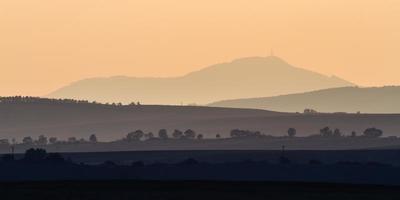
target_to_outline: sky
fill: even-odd
[[[180,76],[216,63],[227,62],[241,57],[266,56],[270,54],[271,48],[279,56],[293,65],[328,75],[335,75],[362,86],[400,85],[400,1],[396,0],[213,0],[44,0],[37,1],[26,0],[0,0],[0,96],[15,95],[26,95],[41,96],[72,82],[90,77],[119,75],[141,77],[161,77]]]

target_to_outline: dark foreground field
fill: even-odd
[[[63,181],[65,182],[38,182],[0,183],[0,187],[1,199],[11,199],[16,200],[20,199],[61,200],[84,199],[102,200],[137,199],[175,199],[173,200],[184,199],[200,200],[207,199],[217,199],[221,200],[226,199],[232,200],[239,199],[279,199],[283,200],[288,199],[305,200],[322,199],[326,200],[335,199],[345,200],[347,199],[356,200],[360,199],[365,200],[376,199],[383,200],[400,199],[400,188],[393,187],[355,185],[324,184],[316,183],[311,184],[307,183],[298,183],[292,182],[288,183],[268,182],[221,182],[199,181],[168,181],[164,182],[154,181],[95,181],[91,182],[87,181],[71,182]]]

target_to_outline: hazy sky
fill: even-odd
[[[178,76],[211,64],[223,62],[242,57],[268,55],[272,47],[276,54],[294,65],[329,75],[333,74],[363,86],[400,84],[400,0],[194,0],[39,0],[0,0],[0,95],[43,95],[72,81],[90,77],[119,75],[134,76]]]

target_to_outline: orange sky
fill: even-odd
[[[268,55],[272,47],[276,54],[294,65],[329,75],[333,74],[363,86],[382,85],[400,85],[400,1],[395,0],[225,0],[69,0],[0,0],[0,95],[43,95],[72,81],[90,77],[119,75],[134,76],[178,76],[211,64],[223,62],[242,57]]]

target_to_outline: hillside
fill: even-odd
[[[263,109],[284,112],[301,112],[306,108],[311,108],[321,112],[345,112],[380,113],[400,113],[400,86],[389,86],[387,87],[375,87],[367,88],[351,87],[335,88],[303,93],[294,94],[269,97],[242,99],[220,101],[208,105],[212,106],[222,107],[243,108]]]
[[[55,98],[64,98],[81,99],[102,102],[118,102],[127,103],[139,101],[148,104],[170,104],[175,105],[196,103],[203,104],[225,99],[246,98],[262,96],[268,96],[285,94],[337,87],[352,86],[353,84],[336,77],[330,77],[302,69],[294,67],[277,57],[272,56],[270,57],[256,57],[239,59],[228,63],[217,64],[181,77],[171,78],[143,78],[123,77],[95,78],[78,81],[51,93],[46,97]]]
[[[87,138],[91,134],[96,134],[101,141],[120,139],[129,132],[137,129],[141,129],[146,132],[151,131],[156,134],[160,128],[166,128],[170,133],[175,129],[185,130],[190,128],[207,137],[215,137],[216,133],[227,136],[231,130],[236,128],[248,130],[256,130],[266,134],[277,135],[286,135],[287,129],[291,127],[296,127],[299,136],[318,133],[320,128],[329,126],[341,129],[343,133],[348,134],[353,130],[359,133],[369,127],[377,127],[383,130],[385,135],[399,135],[400,125],[400,115],[378,114],[321,114],[311,115],[271,112],[264,110],[207,107],[187,106],[160,106],[156,105],[122,106],[98,104],[61,100],[39,99],[6,100],[2,98],[0,102],[0,138],[15,138],[19,140],[26,135],[36,137],[43,134],[49,137],[54,136],[64,139],[71,136]]]

